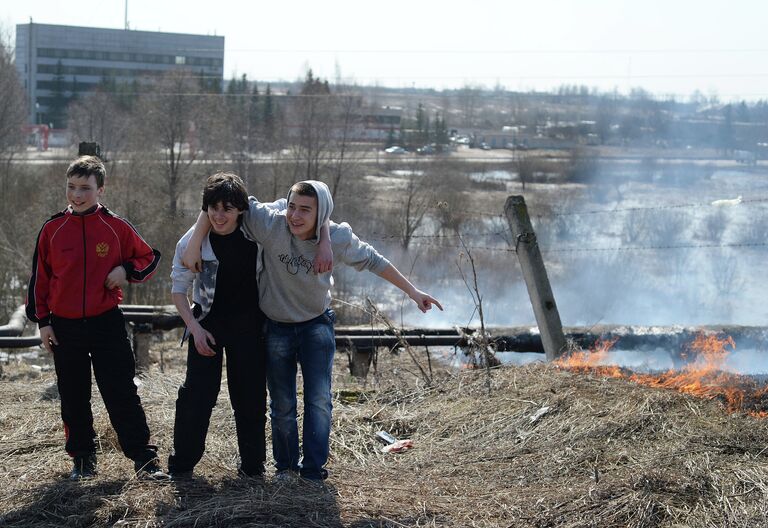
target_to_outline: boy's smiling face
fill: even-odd
[[[78,176],[74,176],[67,178],[66,187],[66,196],[69,204],[74,212],[81,213],[87,211],[98,204],[105,187],[98,187],[95,176],[92,174],[87,177]]]
[[[221,235],[226,235],[234,232],[238,225],[238,218],[243,212],[238,209],[229,203],[220,202],[208,206],[207,213],[208,218],[211,224],[211,228],[214,233]]]
[[[317,198],[312,196],[304,196],[294,192],[291,193],[286,214],[289,228],[291,233],[301,240],[307,240],[315,237],[315,230],[317,222]]]

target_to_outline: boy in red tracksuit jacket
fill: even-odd
[[[123,298],[121,286],[127,282],[142,282],[153,276],[160,259],[160,253],[148,245],[131,224],[106,209],[99,201],[104,191],[105,168],[99,157],[83,156],[73,161],[66,172],[68,208],[47,220],[37,238],[28,290],[26,311],[29,319],[38,323],[43,347],[53,355],[66,439],[65,448],[75,462],[69,478],[75,480],[93,477],[96,473],[96,448],[91,407],[91,368],[123,452],[133,461],[138,476],[159,479],[167,478],[158,465],[156,447],[149,444],[150,434],[145,415],[134,383],[135,363],[123,316],[118,306]]]

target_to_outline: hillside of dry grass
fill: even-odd
[[[427,387],[408,358],[381,354],[377,373],[363,386],[349,376],[344,355],[337,355],[334,421],[331,442],[330,478],[322,489],[305,483],[278,484],[269,476],[264,483],[236,478],[236,444],[228,397],[224,388],[213,416],[206,454],[192,481],[159,483],[131,479],[131,463],[121,455],[99,397],[94,397],[96,428],[100,438],[99,477],[77,484],[63,479],[71,466],[64,449],[58,402],[47,397],[54,373],[22,365],[6,365],[0,387],[0,527],[102,526],[266,526],[365,527],[440,526],[581,527],[768,526],[768,421],[737,414],[728,414],[720,402],[642,386],[626,381],[573,373],[545,365],[495,368],[488,393],[485,371],[435,372],[433,385]],[[165,373],[154,367],[143,379],[140,390],[164,464],[171,445],[175,392],[183,376],[179,353],[167,351]],[[373,434],[380,429],[414,441],[415,448],[402,454],[382,454]]]

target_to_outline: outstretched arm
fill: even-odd
[[[433,304],[442,311],[443,309],[440,303],[430,295],[417,289],[408,279],[404,277],[394,265],[390,264],[379,274],[383,278],[400,289],[410,297],[417,305],[423,313],[431,309]]]

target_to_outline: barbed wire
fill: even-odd
[[[556,212],[531,215],[534,218],[540,218],[566,216],[604,214],[631,212],[651,210],[681,209],[685,208],[704,207],[720,207],[727,204],[719,203],[719,199],[713,201],[662,205],[646,207],[633,207],[595,210]],[[731,205],[747,205],[755,203],[768,203],[768,198],[757,198],[755,199],[738,199]]]
[[[596,253],[645,251],[670,250],[744,248],[763,248],[768,247],[768,243],[734,243],[730,244],[687,244],[671,245],[637,246],[593,247],[569,248],[552,248],[540,247],[541,253]],[[456,244],[438,244],[423,239],[416,242],[411,242],[408,247],[421,247],[464,250],[464,246]],[[514,247],[497,247],[473,245],[467,245],[465,249],[486,252],[517,253]]]
[[[580,252],[639,251],[657,250],[680,249],[701,249],[724,248],[743,248],[764,247],[768,247],[768,242],[764,243],[743,243],[721,244],[690,244],[668,245],[644,246],[625,246],[603,247],[560,248],[541,248],[542,253],[575,253]]]
[[[515,248],[505,247],[497,247],[483,246],[469,245],[463,246],[459,244],[442,244],[432,243],[422,240],[422,241],[410,243],[408,247],[422,247],[450,249],[458,249],[463,252],[465,248],[469,250],[474,250],[494,252],[516,253]]]
[[[407,238],[414,239],[444,239],[463,238],[472,237],[470,238],[497,236],[503,237],[504,235],[509,234],[509,231],[501,231],[499,232],[486,232],[474,233],[452,234],[422,235],[411,235]],[[379,240],[404,239],[406,235],[386,235],[374,232],[366,239],[371,240]]]
[[[589,215],[622,213],[644,211],[663,210],[710,207],[722,207],[726,204],[718,203],[719,199],[712,201],[673,204],[644,207],[640,206],[622,208],[576,211],[554,212],[532,214],[531,218],[539,219],[569,216]],[[474,216],[500,219],[505,220],[503,213],[490,213],[466,210],[454,210],[448,209],[449,215],[468,216]],[[757,198],[753,199],[748,199],[735,202],[731,205],[748,205],[753,204],[768,203],[768,198]],[[401,207],[386,208],[389,209],[402,209],[403,200],[394,200],[382,198],[377,198],[375,201],[395,204]],[[443,208],[437,203],[427,206],[430,210]]]

